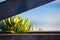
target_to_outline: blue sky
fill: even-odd
[[[33,9],[22,13],[20,14],[19,15],[24,18],[27,19],[25,18],[29,18],[31,23],[34,25],[35,25],[36,30],[37,30],[41,27],[43,27],[44,31],[52,31],[50,30],[55,31],[53,30],[58,31],[59,30],[60,32],[60,0],[57,0],[46,4]],[[0,2],[6,1],[4,0],[0,0]]]
[[[7,0],[0,0],[0,3],[5,1]]]
[[[56,31],[60,30],[60,0],[56,0],[56,1],[51,2],[47,4],[40,6],[31,10],[21,13],[20,16],[26,19],[27,18],[29,18],[31,23],[32,23],[36,26],[36,30],[38,30],[38,28],[43,27],[44,31],[48,31],[46,30],[51,31],[51,30],[54,31],[55,30]]]

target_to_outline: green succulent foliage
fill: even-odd
[[[10,32],[14,31],[14,32],[18,33],[23,32],[28,32],[30,29],[29,25],[30,23],[29,19],[27,18],[25,21],[24,18],[22,18],[18,15],[14,16],[3,20],[1,21],[0,22],[0,29],[4,30],[2,31],[7,31],[12,30]],[[18,23],[14,24],[14,22],[13,22],[15,18],[19,19],[19,22],[17,19]]]
[[[12,27],[12,31],[13,30],[16,32],[28,32],[29,31],[28,28],[29,30],[28,26],[29,27],[28,23],[29,25],[29,20],[28,19],[24,20],[23,17],[16,25]]]

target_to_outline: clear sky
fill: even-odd
[[[22,13],[20,14],[19,15],[24,18],[27,19],[25,18],[29,18],[31,23],[34,25],[35,25],[37,31],[39,27],[44,27],[42,28],[46,31],[56,30],[60,30],[60,0],[57,0],[46,4],[33,9]],[[0,2],[6,1],[4,0],[0,0]]]
[[[5,1],[7,0],[0,0],[0,3]]]
[[[36,26],[36,30],[38,30],[39,27],[44,27],[42,28],[46,31],[57,30],[55,31],[60,30],[60,0],[56,0],[56,1],[51,2],[47,4],[40,6],[31,10],[21,13],[20,16],[21,16],[26,19],[27,18],[29,18],[31,23],[35,25]]]

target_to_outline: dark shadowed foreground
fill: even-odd
[[[11,34],[7,33],[9,34],[5,33],[7,34],[2,33],[4,34],[0,34],[0,40],[60,40],[60,32],[28,32],[30,33],[25,33],[15,34]]]
[[[53,0],[7,0],[1,3],[0,4],[0,20],[2,20],[6,18],[10,17],[23,12],[34,8],[39,6],[43,5],[52,1],[55,1]]]

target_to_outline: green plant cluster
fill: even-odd
[[[22,18],[18,15],[5,19],[1,21],[0,22],[0,27],[2,30],[2,31],[14,33],[27,32],[30,30],[29,23],[30,25],[30,22],[28,18],[25,20],[23,19],[25,18]]]

